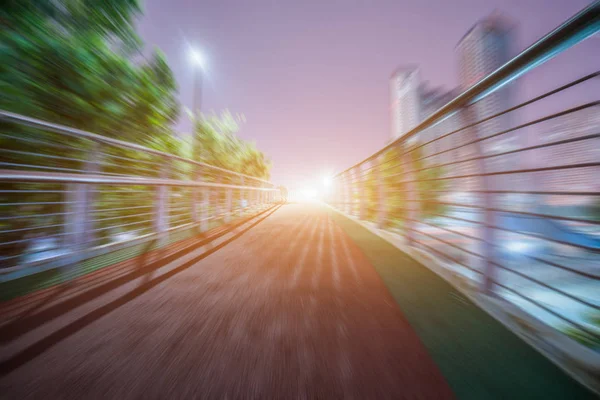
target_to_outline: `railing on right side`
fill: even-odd
[[[575,44],[600,31],[600,2],[595,2],[445,105],[415,128],[368,158],[340,173],[334,179],[334,188],[328,202],[342,212],[373,223],[374,227],[397,233],[407,246],[436,259],[437,264],[471,286],[474,290],[509,301],[531,315],[596,350],[600,347],[600,101],[591,101],[533,118],[524,123],[514,123],[514,116],[522,117],[521,111],[547,105],[568,91],[590,85],[599,79],[599,71],[564,84],[522,103],[490,115],[485,110],[487,101],[508,88],[507,84]],[[537,132],[537,140],[531,140],[531,132]]]

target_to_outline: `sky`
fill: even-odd
[[[272,181],[292,188],[319,181],[360,161],[384,146],[389,138],[389,76],[396,67],[407,64],[419,64],[422,77],[432,85],[451,89],[457,85],[458,77],[455,45],[475,22],[495,10],[501,11],[516,24],[514,54],[529,45],[591,2],[586,0],[243,0],[145,0],[143,15],[138,22],[138,30],[149,51],[155,46],[165,53],[179,85],[179,100],[184,107],[191,108],[193,67],[189,55],[191,45],[204,54],[207,64],[204,74],[202,109],[206,112],[228,109],[234,113],[244,114],[247,120],[239,134],[243,139],[252,140],[273,162]],[[524,99],[593,71],[600,63],[600,39],[594,37],[524,77],[517,96]],[[183,112],[176,129],[189,133],[191,125]]]

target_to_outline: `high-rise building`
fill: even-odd
[[[390,80],[391,128],[391,141],[400,138],[459,94],[493,72],[510,59],[510,47],[512,36],[512,24],[497,12],[478,22],[466,33],[456,46],[456,51],[458,56],[460,85],[457,89],[449,92],[438,89],[428,89],[422,84],[419,69],[415,66],[407,66],[399,68],[393,73]],[[476,154],[474,145],[463,146],[477,137],[486,137],[511,128],[510,115],[499,116],[439,140],[434,140],[448,133],[491,116],[507,109],[511,106],[511,87],[507,86],[498,90],[465,109],[438,122],[411,138],[413,142],[429,143],[423,147],[424,157],[432,164],[445,164],[444,173],[453,176],[462,176],[480,172],[473,158]],[[484,154],[500,153],[518,148],[516,133],[509,133],[481,142]],[[518,164],[518,154],[487,158],[485,161],[488,172],[514,169]],[[467,178],[449,183],[454,189],[467,191],[475,189],[479,183],[476,179]],[[508,175],[499,175],[492,178],[497,188],[511,184],[514,178]],[[459,162],[466,159],[471,161]]]
[[[452,145],[452,136],[438,140],[438,138],[459,128],[459,120],[456,114],[442,120],[427,128],[419,135],[419,140],[423,143],[432,142],[424,147],[424,156],[432,156],[429,163],[436,164],[445,164],[450,163],[453,158],[453,151],[445,151],[450,149]],[[459,94],[457,90],[445,91],[441,89],[430,89],[423,86],[421,90],[421,121],[431,116],[438,110],[448,103]]]
[[[512,36],[512,24],[498,13],[494,13],[478,22],[466,33],[456,46],[456,51],[458,56],[460,89],[465,90],[496,70],[510,59],[510,47]],[[471,124],[484,119],[507,109],[511,106],[511,87],[507,86],[496,91],[477,102],[460,113],[463,125]],[[480,138],[495,134],[510,128],[510,115],[506,114],[476,125],[473,129],[467,129],[456,138],[457,142],[462,143],[473,139],[473,134]],[[514,149],[518,146],[516,133],[509,133],[482,142],[483,150],[486,154],[498,153]],[[490,157],[486,161],[487,168],[496,171],[511,169],[515,167],[515,156]],[[502,175],[498,180],[499,186],[505,186],[500,181],[508,183],[510,177]],[[473,149],[466,149],[460,157],[467,157],[473,154]]]
[[[404,135],[458,95],[458,90],[446,91],[440,88],[431,89],[421,82],[419,71],[417,67],[412,66],[398,68],[392,75],[390,82],[391,124],[392,129],[390,139],[392,141]],[[451,139],[434,140],[444,134],[458,129],[460,122],[460,117],[456,114],[437,123],[414,136],[410,139],[408,143],[418,143],[433,142],[423,147],[423,156],[428,157],[428,163],[438,164],[447,163],[454,157],[454,153],[450,151],[444,151],[452,146]]]
[[[420,76],[418,68],[414,66],[402,67],[395,70],[390,79],[391,140],[395,140],[411,130],[420,122],[421,113],[420,109],[421,105],[420,94]]]

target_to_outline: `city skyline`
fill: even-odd
[[[190,83],[191,71],[185,54],[190,43],[204,50],[208,60],[203,109],[219,111],[226,108],[245,114],[248,120],[239,135],[252,140],[274,161],[273,180],[281,184],[313,180],[326,173],[334,173],[378,150],[389,138],[389,90],[387,78],[396,65],[418,63],[432,86],[449,89],[457,86],[457,75],[453,61],[454,45],[477,20],[497,9],[519,19],[519,38],[515,45],[515,51],[521,50],[585,6],[587,1],[561,2],[554,7],[543,7],[543,2],[460,1],[456,5],[432,7],[413,0],[401,3],[377,2],[377,7],[357,2],[345,2],[343,7],[337,2],[305,2],[301,5],[258,1],[262,7],[232,0],[195,6],[169,6],[169,13],[164,5],[151,0],[146,2],[145,15],[138,24],[148,48],[156,45],[164,51],[171,63],[180,88],[179,97],[182,104],[189,107],[192,97]],[[574,48],[570,56],[580,60],[576,68],[567,68],[568,60],[555,58],[556,83],[533,74],[524,78],[516,98],[525,99],[589,72],[600,62],[600,52],[592,52],[600,43],[596,40],[590,40]],[[189,123],[182,117],[177,129],[189,132]],[[345,150],[333,160],[329,155],[332,147]]]
[[[392,75],[390,87],[391,95],[391,118],[392,134],[390,140],[397,140],[407,133],[450,101],[458,94],[468,89],[508,61],[514,54],[516,34],[513,21],[496,9],[494,12],[479,19],[468,29],[455,46],[454,62],[457,66],[458,86],[450,90],[428,86],[422,79],[419,66],[398,67]],[[411,139],[423,143],[434,142],[423,146],[424,156],[431,157],[427,161],[433,165],[454,162],[472,157],[473,151],[472,146],[459,148],[443,153],[448,149],[454,148],[475,138],[487,137],[510,128],[514,115],[510,113],[461,131],[451,137],[435,140],[441,136],[508,109],[514,105],[513,94],[520,81],[516,81],[489,95],[471,106],[420,132]],[[513,132],[481,143],[484,153],[496,153],[515,149],[518,132]],[[496,170],[506,170],[518,160],[518,155],[492,158],[486,161],[487,167]],[[454,175],[468,175],[476,172],[478,166],[470,161],[453,165]],[[495,177],[497,188],[509,188],[514,178],[510,176]],[[453,188],[457,191],[474,190],[475,181],[469,180]]]
[[[466,90],[506,62],[514,55],[512,50],[515,40],[513,33],[514,22],[496,9],[491,14],[481,18],[473,24],[456,44],[454,62],[457,66],[458,85],[450,90],[440,87],[432,87],[420,74],[421,65],[416,64],[404,65],[396,68],[390,77],[391,140],[397,139],[408,132],[461,92]],[[477,103],[473,116],[477,121],[509,107],[511,102],[510,89],[504,88]],[[494,126],[485,126],[481,130],[501,130],[496,120]]]

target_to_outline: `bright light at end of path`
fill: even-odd
[[[311,188],[307,188],[303,190],[300,193],[301,200],[306,201],[314,201],[317,199],[318,193],[317,191]]]
[[[327,188],[331,187],[332,181],[331,177],[327,176],[323,177],[323,186]]]
[[[313,199],[317,197],[317,193],[316,190],[312,189],[304,189],[302,193],[305,198],[309,199]]]

